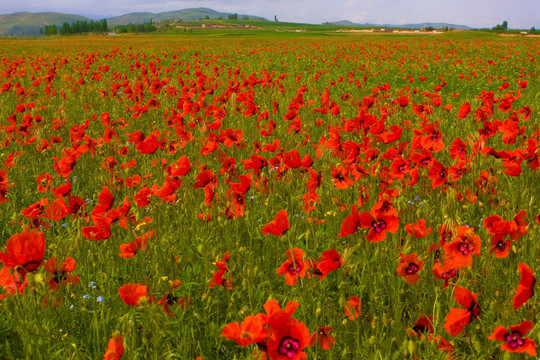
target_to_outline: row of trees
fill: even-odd
[[[138,24],[119,25],[115,26],[115,32],[120,33],[138,33],[153,32],[157,30],[157,27],[151,22],[148,23]]]
[[[73,23],[64,22],[62,26],[52,25],[47,25],[40,31],[42,35],[46,35],[47,36],[61,34],[59,35],[64,35],[86,33],[104,33],[108,31],[107,19],[103,19],[98,21],[92,21],[80,20]]]
[[[506,32],[504,31],[508,30],[508,22],[504,20],[502,24],[499,24],[492,28],[491,30],[497,32]],[[527,32],[530,34],[536,34],[536,30],[534,26]]]
[[[228,20],[239,20],[239,17],[237,13],[233,13],[235,14],[229,14],[228,16]],[[245,20],[250,20],[249,16],[247,15],[243,15],[242,18],[242,20],[247,21]]]

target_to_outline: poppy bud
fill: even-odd
[[[385,326],[389,325],[388,324],[388,318],[386,313],[383,313],[382,321]]]
[[[497,305],[495,301],[491,301],[489,305],[489,310],[491,313],[495,313],[497,309]]]
[[[417,346],[415,341],[411,339],[408,342],[407,349],[410,355],[413,355],[415,353]]]

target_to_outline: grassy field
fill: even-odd
[[[118,36],[52,37],[37,39],[0,39],[0,235],[0,285],[0,359],[360,359],[483,359],[534,358],[540,340],[537,286],[533,280],[539,269],[540,210],[539,41],[526,37],[503,37],[481,32],[451,32],[435,35],[304,33],[197,29],[190,33]]]

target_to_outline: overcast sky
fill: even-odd
[[[429,22],[445,22],[479,28],[492,27],[507,20],[509,28],[518,28],[529,29],[533,26],[540,30],[540,0],[332,0],[174,0],[26,0],[0,0],[0,14],[6,14],[20,11],[37,12],[52,11],[72,14],[114,16],[134,12],[162,12],[197,7],[207,7],[218,11],[261,16],[273,21],[275,14],[280,21],[298,22],[318,24],[328,21],[350,20],[357,23],[394,24]]]

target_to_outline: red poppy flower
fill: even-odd
[[[282,310],[278,303],[276,299],[270,299],[272,300],[267,300],[263,306],[265,310],[268,317],[273,315],[274,314],[282,311],[289,315],[290,316],[292,316],[298,307],[300,305],[295,301],[290,301],[286,304],[285,309]]]
[[[370,230],[366,239],[371,242],[375,242],[385,240],[387,232],[391,233],[395,233],[399,228],[399,222],[400,218],[392,214],[376,213],[375,214],[367,211],[365,211],[359,215],[359,223],[360,227],[365,228],[369,228]]]
[[[307,181],[307,186],[308,192],[313,193],[318,189],[321,183],[322,177],[322,176],[321,172],[318,172],[310,168],[308,170],[310,178]]]
[[[46,211],[46,217],[52,220],[57,221],[61,220],[65,217],[71,213],[70,207],[66,204],[63,198],[59,197],[53,201],[47,206]]]
[[[458,275],[458,269],[448,268],[450,269],[445,269],[441,263],[437,262],[433,265],[432,272],[435,278],[444,280],[443,289],[447,287],[452,279],[456,278]]]
[[[287,211],[283,209],[276,214],[275,219],[271,221],[266,225],[261,228],[261,231],[263,235],[270,234],[277,236],[281,236],[290,228],[290,224],[287,218]]]
[[[435,152],[442,151],[445,147],[443,140],[443,136],[442,134],[436,125],[430,122],[428,122],[423,125],[422,132],[423,135],[420,136],[419,140],[421,148]]]
[[[423,269],[423,261],[418,261],[418,255],[415,253],[407,255],[400,254],[401,260],[398,266],[397,271],[398,276],[405,277],[406,282],[409,284],[416,284],[419,277],[418,272]]]
[[[124,354],[125,348],[124,350],[123,339],[119,334],[116,334],[111,337],[108,344],[108,347],[104,355],[104,360],[119,360]]]
[[[48,273],[52,275],[49,279],[49,287],[52,289],[57,289],[60,285],[65,284],[71,283],[76,286],[80,280],[78,276],[74,275],[68,275],[76,269],[77,265],[76,260],[70,257],[66,257],[64,261],[60,265],[58,259],[54,257],[46,261],[44,265],[45,269]]]
[[[508,330],[503,326],[497,326],[492,334],[487,339],[494,340],[505,341],[501,346],[501,350],[510,352],[521,353],[526,353],[532,356],[536,356],[536,343],[524,336],[534,327],[534,322],[526,320],[521,323],[522,324],[510,326],[510,330]]]
[[[288,152],[283,153],[283,161],[285,165],[289,168],[297,168],[301,166],[301,158],[298,149],[295,149]]]
[[[175,280],[170,288],[169,292],[158,301],[157,304],[163,306],[163,311],[171,317],[174,317],[174,313],[171,311],[170,306],[175,305],[175,304],[183,308],[190,303],[190,298],[188,295],[188,300],[186,305],[186,300],[184,296],[176,296],[173,291],[181,286],[181,280]]]
[[[152,190],[147,186],[143,186],[137,193],[133,198],[133,199],[136,203],[138,207],[145,207],[149,205],[152,194]]]
[[[342,264],[342,259],[338,252],[334,249],[331,249],[324,252],[318,260],[316,264],[316,270],[315,274],[322,279],[326,277],[329,273],[338,269]]]
[[[232,288],[232,278],[226,279],[224,274],[228,273],[228,267],[227,262],[231,259],[228,251],[223,254],[223,259],[218,260],[213,264],[217,267],[217,271],[213,275],[208,287],[213,288],[218,285],[229,289],[230,291]]]
[[[422,337],[427,334],[433,334],[434,332],[433,321],[433,316],[431,315],[421,315],[417,322],[416,322],[412,328],[407,328],[406,330],[409,335]]]
[[[111,236],[111,220],[106,217],[96,217],[92,219],[94,220],[94,226],[85,226],[81,228],[81,232],[83,236],[89,240],[97,241],[107,239]]]
[[[431,167],[428,172],[428,178],[432,180],[432,184],[431,185],[433,189],[446,183],[446,182],[448,175],[448,171],[446,167],[438,161],[434,159]]]
[[[417,166],[426,168],[431,166],[433,159],[433,155],[432,151],[424,149],[420,149],[418,153],[416,151],[411,154],[410,158],[412,162],[416,163]]]
[[[355,181],[349,177],[350,170],[348,167],[344,167],[341,165],[336,166],[338,167],[334,167],[332,164],[332,168],[331,175],[334,181],[334,185],[339,189],[342,190],[347,188],[353,185]]]
[[[27,272],[31,272],[37,269],[42,263],[44,257],[46,240],[44,234],[41,232],[25,232],[13,235],[7,242],[6,247],[6,253],[0,251],[0,260],[7,268],[15,268],[19,266],[18,271],[23,275]]]
[[[347,317],[351,320],[353,320],[357,318],[363,313],[361,307],[361,303],[359,298],[355,296],[351,296],[349,300],[348,299],[344,307],[344,312]]]
[[[0,300],[1,300],[13,294],[19,293],[22,294],[24,293],[24,289],[28,286],[28,282],[25,276],[22,275],[18,272],[13,270],[9,267],[5,266],[0,271],[0,286],[4,293],[5,294],[0,294]]]
[[[460,106],[458,114],[458,119],[462,119],[466,118],[470,111],[471,111],[471,107],[469,102],[466,102]]]
[[[342,237],[347,236],[356,232],[360,223],[360,215],[358,209],[356,205],[351,205],[351,214],[345,217],[342,224],[340,231],[337,237]]]
[[[303,360],[307,359],[307,354],[301,350],[310,345],[310,334],[308,328],[301,322],[292,318],[286,312],[279,312],[274,314],[267,319],[267,323],[271,328],[272,334],[267,343],[267,353],[271,360]]]
[[[269,337],[271,333],[269,329],[265,327],[267,318],[264,314],[256,314],[258,315],[247,316],[241,324],[235,322],[227,324],[223,329],[221,336],[234,341],[241,346],[247,346],[251,344],[263,343],[265,339]]]
[[[314,346],[317,343],[320,348],[324,350],[330,350],[335,343],[335,339],[330,335],[330,331],[333,331],[333,328],[329,327],[319,327],[317,331],[311,336],[310,346]]]
[[[297,278],[305,276],[307,268],[306,262],[302,260],[304,255],[304,250],[297,248],[293,248],[292,250],[290,249],[286,252],[288,259],[277,269],[276,273],[279,275],[285,275],[285,281],[289,286],[297,284]]]
[[[488,217],[484,219],[484,226],[487,230],[489,234],[492,234],[501,236],[505,236],[509,234],[513,231],[517,229],[517,225],[516,225],[509,221],[503,220],[501,216],[495,214]]]
[[[320,199],[320,197],[317,193],[313,192],[308,192],[303,195],[303,202],[304,204],[303,209],[306,213],[310,213],[311,211],[315,210],[316,206]]]
[[[525,236],[528,232],[527,225],[528,227],[528,222],[526,221],[527,213],[525,210],[522,210],[517,213],[512,222],[515,226],[512,230],[510,235],[514,241],[518,241],[520,236]]]
[[[196,176],[197,180],[198,181],[194,183],[194,188],[204,188],[206,185],[211,184],[215,185],[217,181],[217,179],[214,173],[210,170],[204,170]]]
[[[454,289],[454,299],[466,309],[452,308],[446,318],[444,329],[452,336],[456,336],[472,321],[480,317],[481,310],[477,301],[477,296],[480,294],[472,294],[468,289],[457,286]]]
[[[159,147],[160,144],[157,137],[158,136],[160,135],[160,131],[156,129],[156,131],[152,133],[146,137],[140,142],[135,146],[135,150],[139,151],[142,154],[151,154],[155,152]]]
[[[146,247],[147,240],[152,237],[153,237],[154,233],[153,231],[149,231],[143,235],[138,237],[133,241],[129,243],[120,245],[120,252],[119,256],[126,258],[132,258],[138,251],[142,249],[144,250]]]
[[[40,192],[46,192],[48,189],[53,180],[53,177],[48,173],[44,173],[46,174],[41,174],[37,176],[36,181],[38,185],[37,186],[37,190]]]
[[[456,160],[457,159],[465,159],[467,154],[467,145],[458,137],[453,140],[451,145],[449,149],[449,153],[452,159]]]
[[[450,268],[472,267],[473,261],[472,255],[480,256],[481,244],[481,240],[479,236],[474,234],[474,229],[464,226],[460,226],[458,229],[458,239],[451,243],[446,244],[443,248],[445,256],[444,266]]]
[[[150,301],[150,295],[146,292],[148,292],[148,287],[141,284],[129,283],[122,286],[117,290],[123,302],[128,305],[132,306],[136,306],[145,301]]]
[[[505,237],[500,235],[493,235],[491,241],[490,254],[494,254],[497,258],[503,258],[508,257],[511,246],[511,240],[509,239],[505,239]]]
[[[410,235],[416,238],[423,238],[428,235],[426,234],[431,234],[431,229],[429,226],[426,230],[426,221],[425,219],[421,219],[416,223],[411,223],[406,225],[405,227],[405,231]]]
[[[398,106],[404,107],[408,106],[409,102],[409,97],[407,95],[403,95],[395,99],[395,102],[400,105]]]
[[[524,263],[518,263],[518,269],[520,273],[520,282],[517,288],[517,292],[513,299],[513,306],[514,310],[516,310],[528,301],[534,294],[534,288],[536,281],[534,274],[530,267]]]

